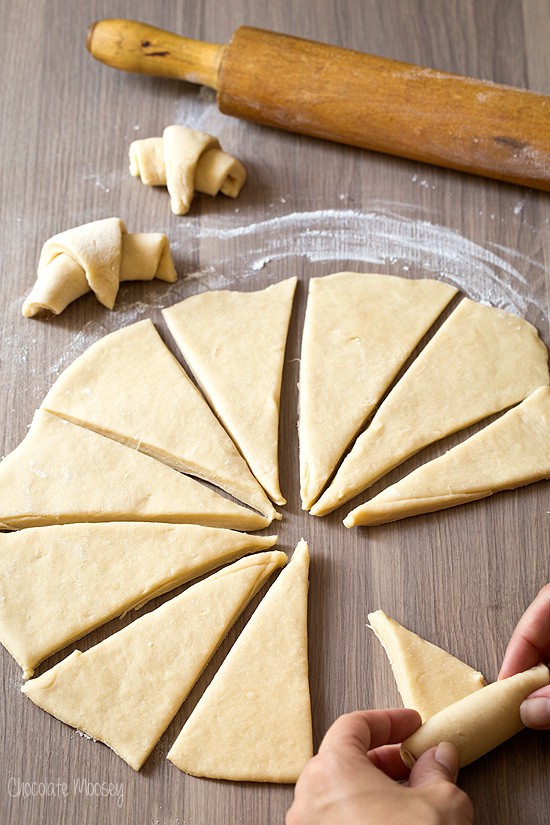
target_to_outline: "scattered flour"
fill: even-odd
[[[380,267],[392,274],[412,273],[428,277],[438,277],[451,282],[475,299],[487,302],[516,314],[540,316],[541,309],[532,299],[525,272],[543,270],[543,265],[515,250],[493,243],[482,246],[466,238],[457,231],[427,220],[417,206],[374,201],[371,210],[336,209],[296,212],[237,227],[228,216],[213,216],[202,223],[198,235],[196,224],[188,220],[179,223],[175,229],[185,233],[185,241],[180,242],[185,257],[205,259],[208,263],[185,277],[194,280],[202,278],[207,289],[226,288],[228,284],[261,271],[271,262],[304,258],[311,262],[334,262],[334,271],[351,264]]]

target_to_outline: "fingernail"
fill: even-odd
[[[459,753],[456,747],[452,744],[448,742],[442,742],[439,745],[434,755],[434,759],[447,770],[453,781],[456,780],[458,774],[459,760]]]
[[[550,726],[550,699],[546,697],[536,697],[525,700],[520,707],[520,714],[522,722],[526,727],[535,728],[542,728]]]

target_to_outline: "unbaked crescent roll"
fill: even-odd
[[[120,281],[160,279],[172,283],[177,277],[171,256],[167,237],[160,233],[128,233],[122,220],[114,217],[96,221],[67,230],[49,239],[43,246],[39,261],[37,279],[31,292],[23,304],[22,312],[25,317],[32,317],[42,310],[48,310],[56,315],[63,311],[72,301],[89,291],[93,291],[100,302],[109,309],[113,309]]]
[[[479,758],[517,733],[524,727],[520,717],[519,709],[521,704],[531,692],[550,683],[550,671],[543,663],[527,671],[491,684],[467,696],[431,717],[401,745],[401,756],[406,765],[411,768],[422,753],[444,741],[454,744],[459,752],[459,767],[464,767]]]
[[[195,190],[213,196],[220,192],[233,198],[237,197],[246,179],[245,169],[239,161],[222,150],[217,139],[209,134],[179,125],[172,125],[165,128],[162,137],[154,137],[133,141],[129,149],[130,171],[133,176],[140,177],[143,183],[149,185],[166,185],[170,193],[172,211],[179,215],[186,214],[189,210]]]

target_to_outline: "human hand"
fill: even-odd
[[[286,825],[417,825],[471,825],[473,821],[473,808],[468,796],[454,785],[458,772],[458,753],[452,745],[445,743],[424,753],[417,761],[410,774],[406,785],[395,780],[407,779],[408,772],[399,755],[399,744],[421,725],[420,715],[413,709],[359,711],[339,717],[327,732],[316,756],[308,762],[297,782],[294,802],[287,814]]]
[[[499,679],[506,678],[540,663],[548,663],[550,659],[550,584],[546,584],[520,619],[513,633],[507,648],[499,675]],[[523,724],[528,727],[539,729],[550,730],[550,685],[531,693],[520,707],[520,713]]]

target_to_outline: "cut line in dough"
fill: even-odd
[[[532,393],[527,399],[492,423],[446,453],[420,467],[364,504],[352,510],[344,520],[345,527],[376,525],[460,505],[487,497],[498,491],[508,490],[550,478],[550,387],[543,386]]]
[[[150,320],[143,320],[105,336],[91,346],[61,374],[42,402],[41,408],[79,425],[93,430],[149,455],[175,469],[214,484],[270,519],[278,517],[275,510],[244,460],[203,397],[164,343]]]
[[[365,432],[361,434],[344,460],[330,486],[310,511],[314,515],[321,516],[344,504],[408,458],[433,442],[520,402],[538,387],[549,383],[548,352],[534,327],[524,320],[498,309],[480,304],[465,298],[451,314],[382,403]]]
[[[289,563],[265,596],[192,713],[168,754],[168,758],[180,769],[193,775],[241,781],[294,783],[312,754],[312,738],[307,649],[307,605],[309,554],[306,542],[301,540]]]
[[[140,769],[238,616],[275,570],[286,563],[286,555],[276,550],[244,558],[210,576],[85,652],[76,651],[48,671],[23,685],[22,690],[34,703],[63,722],[108,745],[135,770]]]
[[[113,522],[109,523],[56,525],[0,534],[0,640],[24,671],[24,678],[28,678],[42,661],[106,622],[131,610],[140,608],[150,600],[245,554],[272,547],[277,536],[253,536],[228,530],[191,525],[171,525],[156,523]]]
[[[308,510],[319,496],[342,456],[416,346],[457,292],[455,287],[433,280],[416,280],[379,274],[343,272],[310,280],[301,351],[299,390],[300,479],[302,508]]]
[[[162,311],[169,330],[203,392],[247,462],[252,472],[273,502],[286,504],[279,485],[278,456],[280,395],[286,343],[297,279],[293,277],[256,292],[210,291],[192,296]]]
[[[58,315],[73,301],[90,291],[94,292],[99,302],[109,309],[113,309],[120,281],[158,279],[171,283],[176,281],[177,277],[166,235],[159,233],[128,233],[121,218],[114,217],[96,221],[64,231],[47,240],[41,251],[36,282],[23,304],[22,313],[25,317],[33,317],[44,309]]]
[[[268,519],[241,506],[212,491],[202,484],[150,457],[103,436],[62,419],[43,410],[38,410],[22,443],[0,463],[0,526],[9,529],[78,522],[133,521],[157,521],[169,523],[192,523],[243,530],[256,530],[270,525]]]

